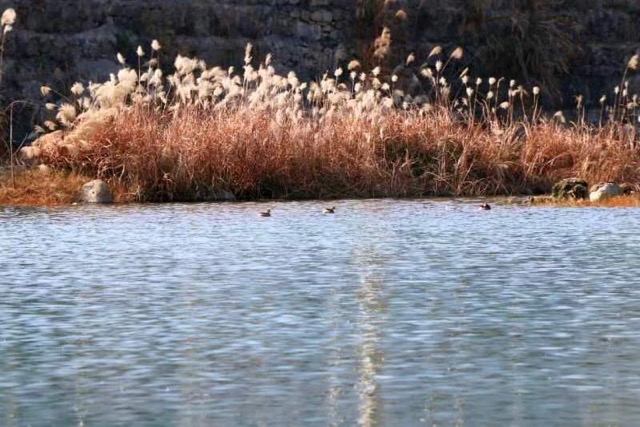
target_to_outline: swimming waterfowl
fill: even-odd
[[[335,212],[335,206],[331,207],[326,207],[323,211],[323,213],[328,214],[334,214]]]
[[[491,210],[491,206],[487,203],[482,203],[479,208],[481,210]]]
[[[271,209],[268,209],[265,211],[260,212],[260,216],[265,217],[270,217],[271,215]]]

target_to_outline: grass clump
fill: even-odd
[[[177,56],[174,73],[166,76],[157,64],[159,45],[154,42],[148,59],[139,47],[137,64],[129,68],[120,54],[121,70],[104,83],[74,84],[70,96],[53,101],[54,90],[43,88],[52,115],[38,131],[47,133],[29,148],[31,157],[52,167],[79,175],[103,178],[126,189],[138,201],[215,200],[222,191],[230,192],[240,199],[366,197],[440,195],[479,196],[548,192],[555,181],[568,176],[579,176],[591,182],[607,181],[638,182],[640,166],[635,127],[629,128],[630,118],[637,122],[635,99],[626,92],[615,98],[614,105],[603,110],[600,125],[591,127],[583,118],[568,125],[562,113],[546,118],[539,110],[540,87],[527,88],[502,78],[471,78],[468,68],[455,74],[449,70],[462,56],[462,48],[449,53],[435,47],[418,72],[424,92],[410,91],[395,74],[385,75],[378,66],[366,71],[356,60],[316,81],[301,82],[293,72],[280,76],[271,65],[269,56],[259,65],[253,60],[251,46],[246,47],[244,68],[238,73],[232,68],[210,67],[200,60]]]
[[[74,173],[52,172],[45,172],[38,169],[17,171],[12,177],[9,171],[0,171],[0,205],[8,206],[19,205],[35,205],[48,206],[67,205],[78,201],[78,191],[82,185],[88,181],[86,177]]]

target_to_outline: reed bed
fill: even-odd
[[[580,99],[577,106],[577,121],[568,124],[561,113],[546,118],[540,111],[540,87],[526,89],[515,82],[492,78],[470,78],[468,68],[460,72],[452,66],[462,55],[460,47],[446,56],[442,48],[433,48],[426,64],[415,66],[419,91],[394,74],[382,76],[379,68],[366,70],[355,60],[316,81],[301,82],[293,72],[280,76],[271,65],[269,56],[256,67],[248,45],[242,71],[207,66],[203,61],[178,56],[174,73],[166,76],[158,65],[160,46],[154,41],[149,56],[139,46],[137,64],[129,68],[120,54],[121,70],[104,84],[74,84],[68,97],[45,86],[42,91],[52,116],[39,131],[45,134],[22,154],[28,158],[60,170],[106,179],[127,189],[133,199],[141,201],[182,201],[215,200],[228,191],[240,199],[273,198],[405,197],[432,195],[480,196],[547,193],[555,181],[574,175],[590,181],[640,182],[640,152],[636,145],[637,97],[629,94],[624,76],[610,105],[602,104],[599,124],[587,124]],[[625,75],[639,66],[635,55],[626,66]],[[413,60],[410,55],[405,64],[408,68]]]

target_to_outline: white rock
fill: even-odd
[[[621,195],[623,194],[621,187],[616,183],[602,183],[597,185],[597,187],[590,192],[589,198],[591,202],[596,202],[603,201],[609,198]]]
[[[112,197],[110,190],[108,186],[104,181],[100,180],[94,180],[83,185],[81,191],[81,201],[85,203],[109,203],[113,202]]]

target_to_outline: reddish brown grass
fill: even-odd
[[[533,206],[570,207],[598,207],[617,208],[640,207],[640,195],[636,194],[628,195],[614,197],[600,201],[594,202],[584,199],[570,199],[558,200],[551,197],[546,197],[536,198],[534,203],[530,204]]]
[[[74,173],[67,173],[55,172],[45,173],[35,170],[21,170],[15,173],[13,180],[8,172],[0,173],[0,206],[54,206],[67,205],[79,201],[79,191],[82,185],[93,178]],[[111,185],[115,200],[120,202],[127,201],[127,195],[125,189],[119,185]]]
[[[579,176],[593,183],[601,181],[636,182],[640,180],[640,152],[619,140],[611,130],[578,129],[547,122],[530,125],[520,124],[492,131],[488,125],[472,125],[455,121],[452,113],[442,109],[428,114],[397,111],[373,118],[333,117],[319,121],[304,118],[296,120],[270,112],[239,108],[210,113],[196,107],[182,108],[172,113],[158,113],[147,108],[136,106],[121,110],[114,120],[94,130],[91,141],[72,151],[62,147],[42,151],[41,162],[83,175],[104,178],[133,190],[135,200],[146,201],[209,200],[222,190],[230,191],[241,199],[270,198],[313,198],[448,195],[470,196],[503,195],[548,192],[555,181],[570,176]]]
[[[0,205],[31,205],[50,206],[70,204],[77,201],[77,195],[81,185],[88,181],[86,178],[75,174],[67,174],[53,173],[47,174],[34,171],[20,171],[15,174],[15,179],[12,179],[9,173],[0,174]]]

